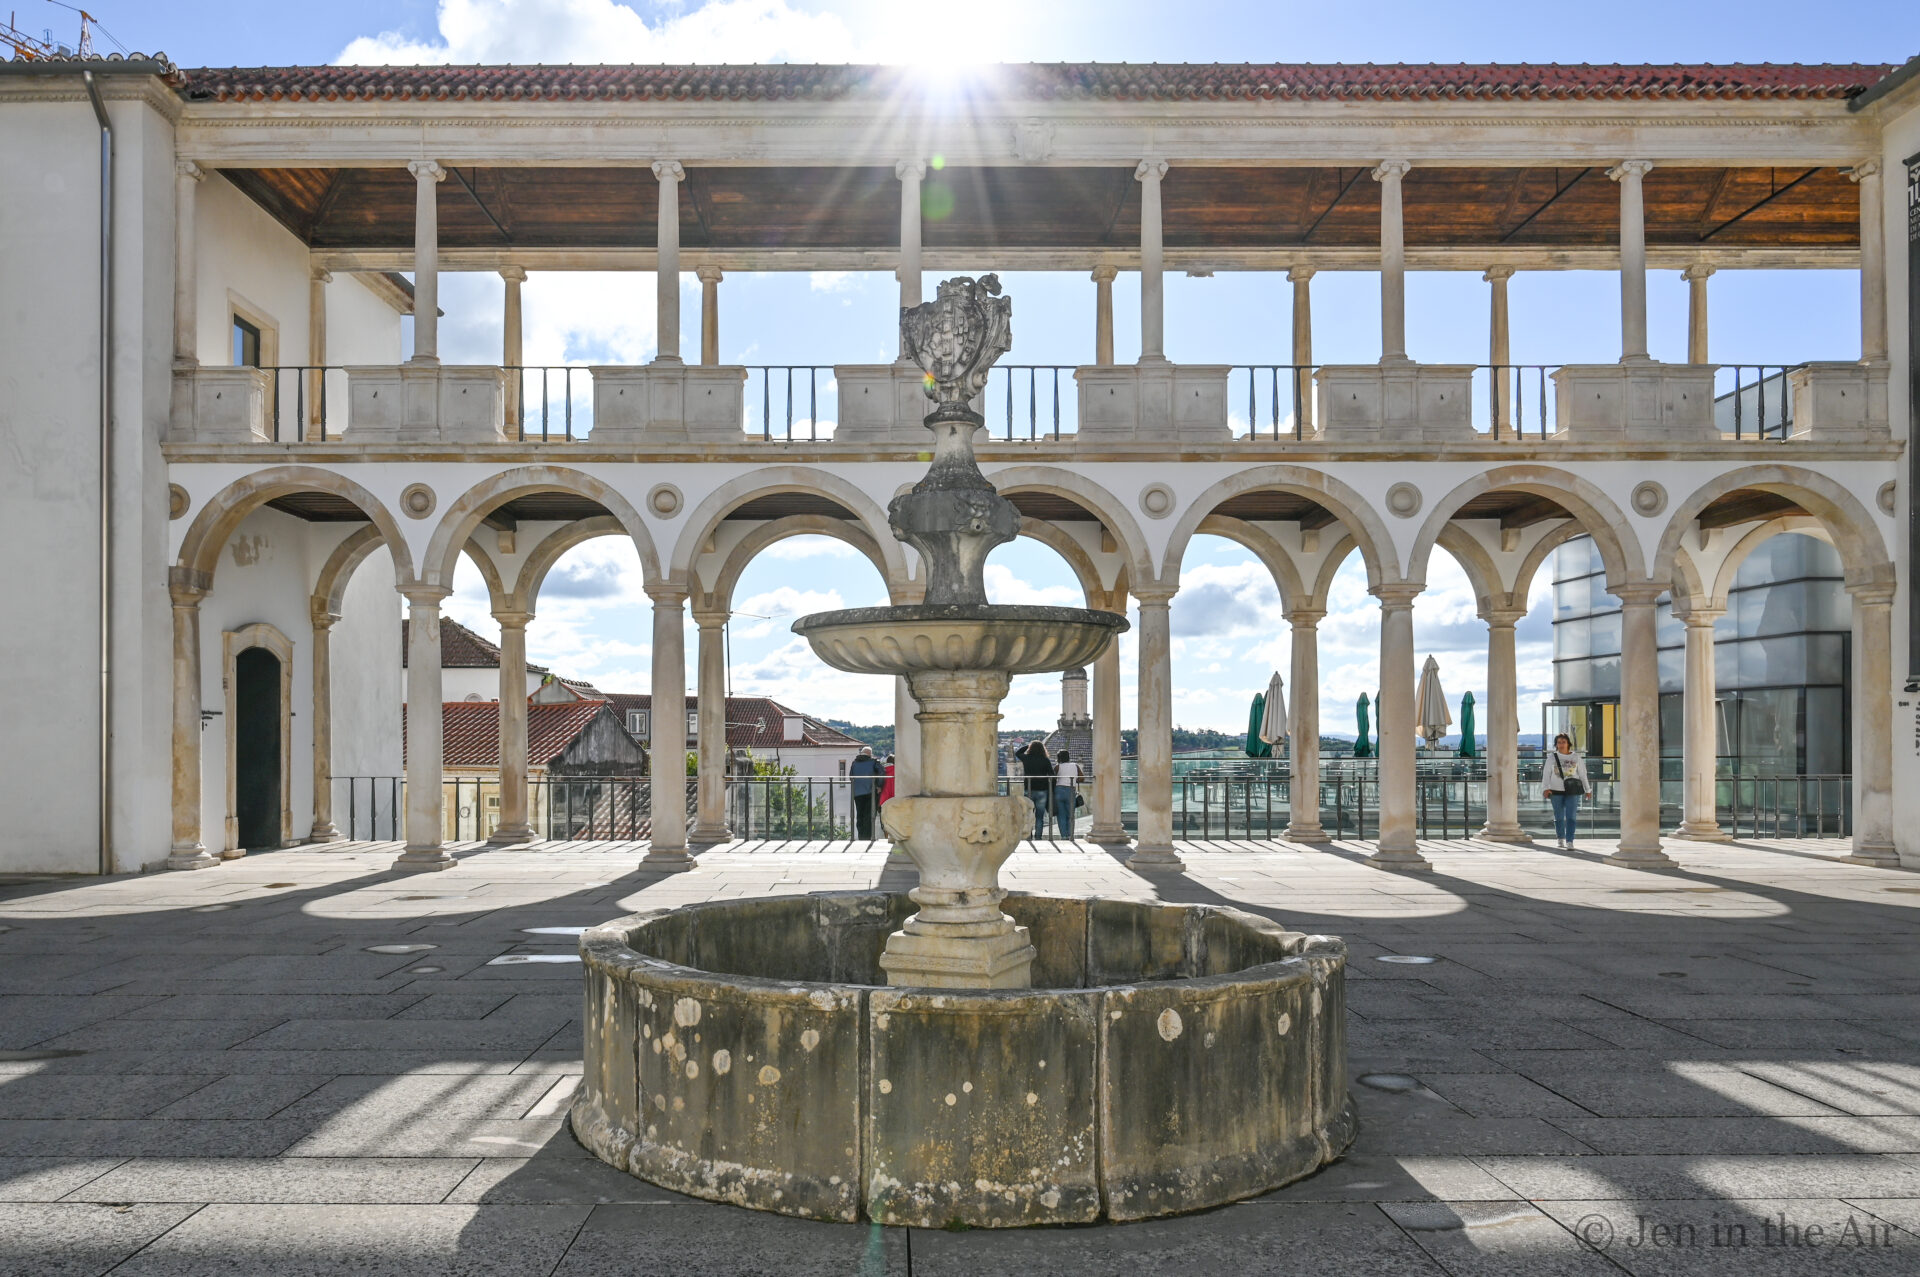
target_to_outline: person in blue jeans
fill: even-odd
[[[1025,792],[1034,809],[1034,827],[1033,838],[1037,840],[1045,835],[1047,814],[1050,804],[1052,785],[1053,766],[1043,741],[1036,738],[1014,756],[1021,762],[1024,778]]]
[[[1544,792],[1552,808],[1559,848],[1571,850],[1576,834],[1577,814],[1582,797],[1591,790],[1583,759],[1574,751],[1570,737],[1563,733],[1555,737],[1552,749],[1543,761],[1540,780]]]
[[[878,805],[878,795],[883,779],[883,770],[873,754],[871,747],[862,747],[849,768],[850,786],[855,815],[856,837],[861,840],[871,840],[874,836],[874,818]]]
[[[1058,753],[1054,771],[1052,796],[1057,833],[1071,841],[1074,836],[1077,787],[1082,775],[1080,766],[1071,760],[1070,752],[1063,748]]]

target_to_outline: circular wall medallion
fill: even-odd
[[[1172,513],[1176,505],[1176,497],[1172,489],[1166,484],[1157,482],[1144,486],[1139,495],[1138,502],[1142,511],[1153,519],[1163,519]]]
[[[1387,507],[1392,514],[1403,518],[1411,517],[1419,511],[1423,502],[1422,494],[1416,486],[1410,483],[1401,482],[1393,485],[1388,491],[1385,498]]]
[[[680,511],[683,505],[683,496],[679,489],[672,484],[662,483],[652,488],[647,497],[647,506],[650,511],[659,517],[671,517]]]
[[[417,519],[426,517],[434,511],[437,503],[436,495],[430,487],[423,483],[416,483],[407,487],[401,494],[400,503],[402,510],[409,516]]]
[[[1629,502],[1635,512],[1644,517],[1653,517],[1663,513],[1667,506],[1668,500],[1666,491],[1660,483],[1652,480],[1640,482],[1632,491]]]
[[[169,484],[169,520],[176,520],[186,514],[190,506],[190,497],[186,490],[178,483]]]
[[[1877,504],[1882,512],[1889,515],[1894,514],[1896,509],[1896,486],[1894,481],[1890,480],[1881,485],[1877,492]]]

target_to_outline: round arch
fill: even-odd
[[[1309,498],[1333,512],[1364,557],[1371,587],[1399,578],[1399,562],[1389,533],[1374,508],[1346,484],[1318,470],[1290,464],[1253,466],[1219,481],[1187,505],[1169,537],[1162,577],[1167,580],[1177,579],[1178,566],[1200,523],[1227,499],[1246,493],[1264,490],[1288,492]]]
[[[1895,583],[1895,571],[1884,536],[1875,521],[1855,495],[1827,476],[1793,465],[1751,466],[1715,477],[1678,504],[1661,538],[1655,560],[1655,573],[1668,580],[1674,577],[1684,535],[1709,504],[1734,491],[1748,487],[1791,498],[1814,518],[1840,553],[1848,586]]]
[[[658,555],[643,520],[627,499],[603,481],[579,471],[557,466],[529,466],[502,472],[475,485],[453,502],[435,530],[422,564],[425,584],[450,587],[457,559],[484,518],[501,505],[517,497],[542,492],[563,492],[588,497],[607,509],[623,531],[632,538],[641,561],[644,579],[650,584],[661,580]]]
[[[1724,608],[1739,568],[1762,543],[1776,536],[1788,533],[1799,533],[1833,544],[1832,536],[1819,520],[1809,516],[1788,516],[1774,519],[1749,530],[1729,550],[1721,561],[1709,590],[1699,591],[1709,598],[1711,606]],[[1685,559],[1686,555],[1683,549],[1678,558]]]
[[[568,551],[589,540],[604,536],[618,536],[626,531],[619,519],[609,515],[576,520],[553,531],[534,547],[520,566],[513,585],[503,596],[515,610],[530,613],[535,612],[539,593],[549,572]]]
[[[1101,580],[1097,566],[1084,547],[1056,525],[1045,520],[1022,516],[1018,535],[1037,541],[1058,553],[1072,571],[1083,592],[1086,606],[1093,607],[1107,598],[1108,592]],[[1124,592],[1125,573],[1123,569],[1117,592]]]
[[[1151,559],[1146,540],[1138,524],[1129,514],[1123,501],[1101,485],[1075,472],[1055,466],[1029,464],[1004,466],[993,470],[987,475],[1003,496],[1027,492],[1043,493],[1072,500],[1093,515],[1120,548],[1128,575],[1136,579],[1153,579]]]
[[[213,580],[221,551],[243,521],[270,500],[303,492],[322,492],[345,499],[364,512],[393,557],[397,577],[404,582],[414,576],[411,558],[396,520],[378,499],[358,484],[333,471],[307,466],[284,466],[264,470],[240,478],[219,491],[204,504],[185,533],[175,563]]]
[[[776,466],[742,475],[721,485],[690,514],[672,551],[667,580],[685,585],[697,558],[723,519],[736,508],[756,498],[794,492],[828,496],[853,514],[888,564],[882,575],[888,582],[905,582],[914,579],[905,557],[905,547],[891,536],[886,513],[873,498],[842,477],[820,469],[803,466]]]
[[[1541,538],[1532,548],[1524,559],[1514,579],[1513,598],[1518,606],[1524,607],[1531,590],[1531,583],[1540,568],[1552,552],[1573,539],[1586,534],[1584,528],[1575,521],[1569,521]]]
[[[1601,552],[1611,586],[1646,580],[1644,560],[1637,538],[1619,534],[1631,525],[1617,505],[1591,482],[1557,467],[1537,465],[1510,465],[1474,475],[1438,500],[1416,536],[1409,562],[1409,578],[1424,582],[1427,562],[1443,530],[1470,499],[1495,491],[1512,491],[1550,498],[1565,507],[1583,532],[1593,537]]]
[[[340,615],[344,606],[344,596],[347,585],[358,568],[384,541],[381,531],[375,526],[369,525],[350,534],[332,552],[320,571],[312,597],[314,607],[334,616]]]
[[[1451,555],[1465,574],[1475,595],[1477,609],[1482,616],[1498,607],[1509,593],[1500,588],[1501,578],[1492,557],[1481,543],[1454,524],[1449,523],[1442,528],[1437,544]]]
[[[1277,540],[1256,525],[1240,519],[1215,515],[1211,515],[1201,520],[1194,535],[1212,535],[1231,541],[1252,553],[1268,570],[1280,594],[1283,610],[1303,606],[1309,596],[1297,566],[1288,552]]]
[[[757,526],[728,552],[714,581],[707,591],[706,606],[719,610],[730,610],[733,593],[742,575],[760,553],[778,542],[800,536],[819,535],[838,540],[855,548],[872,564],[888,588],[890,597],[894,597],[900,584],[889,576],[890,567],[879,543],[861,526],[849,526],[848,521],[820,515],[788,515]]]

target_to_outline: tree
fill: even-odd
[[[835,822],[832,799],[836,782],[827,778],[800,778],[793,766],[751,758],[749,754],[750,772],[743,785],[747,828],[757,837],[835,840],[848,837],[851,829]]]

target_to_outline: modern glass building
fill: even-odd
[[[1726,776],[1841,775],[1851,770],[1849,716],[1851,608],[1837,551],[1822,539],[1799,533],[1781,533],[1760,544],[1740,566],[1728,594],[1728,611],[1715,625],[1719,771]],[[1606,593],[1603,563],[1591,539],[1582,537],[1554,552],[1554,700],[1547,705],[1545,732],[1567,731],[1590,757],[1617,758],[1620,687],[1621,614],[1619,601]],[[1658,609],[1662,758],[1681,758],[1684,628],[1663,599]],[[1662,773],[1678,778],[1670,765]]]

